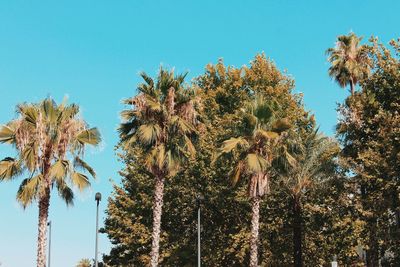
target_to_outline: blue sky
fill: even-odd
[[[38,1],[6,0],[0,2],[0,124],[6,123],[15,116],[15,104],[26,101],[34,102],[50,95],[59,102],[66,94],[70,101],[80,105],[85,119],[92,125],[100,128],[104,141],[101,148],[89,150],[85,157],[98,172],[98,179],[92,183],[92,189],[78,195],[74,207],[67,208],[54,193],[50,208],[50,218],[53,222],[52,245],[52,266],[63,267],[75,266],[80,258],[94,258],[95,218],[94,192],[100,191],[103,195],[101,219],[105,217],[106,200],[112,189],[112,181],[119,183],[118,171],[120,167],[114,152],[114,147],[118,139],[115,130],[119,122],[119,113],[123,107],[121,99],[134,95],[136,85],[140,81],[137,74],[143,70],[154,76],[161,63],[178,71],[189,71],[189,79],[202,73],[205,65],[223,58],[226,64],[238,67],[248,63],[256,53],[262,52],[275,61],[280,70],[285,70],[296,79],[296,91],[303,92],[306,106],[315,113],[318,122],[325,133],[332,135],[336,119],[336,103],[342,101],[347,93],[329,79],[324,51],[334,44],[336,36],[352,31],[367,38],[374,34],[386,43],[391,39],[400,37],[400,23],[398,19],[399,1],[291,1],[287,0],[263,1],[214,1],[210,0],[192,1],[152,1],[148,0],[114,1]],[[23,210],[14,199],[20,180],[0,184],[0,261],[3,267],[35,267],[37,226],[37,204]],[[100,252],[107,253],[111,245],[105,236],[100,237]],[[0,158],[14,154],[13,150],[5,145],[0,145]]]

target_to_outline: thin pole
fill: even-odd
[[[50,267],[51,259],[51,221],[48,222],[49,230],[49,241],[48,256],[48,267]]]
[[[198,267],[201,267],[201,246],[200,248],[201,244],[201,224],[200,217],[201,219],[200,212],[200,205],[198,205]]]
[[[97,204],[96,221],[96,234],[95,251],[95,267],[98,267],[98,222],[99,206],[99,200],[97,200]]]

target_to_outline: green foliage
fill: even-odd
[[[376,264],[380,258],[388,264],[394,264],[400,262],[399,240],[399,216],[400,212],[399,199],[400,187],[398,176],[399,171],[400,123],[399,107],[400,103],[400,60],[399,55],[400,49],[399,42],[392,41],[390,49],[378,43],[377,39],[372,39],[369,56],[373,62],[372,73],[369,78],[360,81],[362,90],[354,95],[347,98],[344,104],[339,106],[339,110],[341,117],[337,127],[337,133],[343,147],[342,154],[343,166],[349,169],[357,208],[355,216],[360,222],[362,233],[359,242],[366,249],[368,264]]]
[[[70,186],[77,186],[81,191],[90,185],[88,178],[85,174],[77,172],[76,168],[82,169],[95,176],[94,170],[79,157],[83,154],[84,145],[97,145],[101,140],[99,132],[96,128],[87,128],[87,123],[78,117],[79,109],[77,105],[65,105],[65,103],[57,105],[52,99],[48,98],[38,103],[24,103],[17,106],[18,118],[0,127],[0,142],[13,145],[18,153],[16,158],[8,157],[0,161],[0,180],[8,180],[27,173],[28,177],[22,182],[17,194],[17,199],[24,207],[44,196],[53,184],[57,187],[59,194],[68,204],[72,204],[73,196]]]
[[[152,173],[154,177],[161,179],[175,175],[186,158],[195,156],[195,150],[192,141],[196,134],[197,115],[195,93],[191,88],[186,88],[184,84],[184,75],[174,75],[173,71],[167,71],[161,68],[156,82],[144,73],[140,74],[146,83],[138,85],[139,94],[132,98],[125,100],[124,103],[132,106],[132,109],[125,110],[121,113],[123,121],[119,129],[121,140],[126,150],[132,149],[136,146],[140,147],[142,153],[137,159],[146,166],[148,172]]]
[[[368,55],[368,47],[364,45],[360,45],[362,38],[352,33],[346,35],[342,35],[337,38],[336,46],[334,48],[330,48],[325,52],[328,56],[328,60],[331,64],[328,73],[343,89],[349,84],[351,93],[354,94],[354,87],[361,80],[367,77],[370,71],[370,63]]]
[[[315,128],[313,118],[304,109],[301,96],[292,92],[294,85],[293,80],[278,70],[273,63],[262,55],[257,55],[247,68],[226,67],[221,60],[215,65],[208,65],[204,74],[196,78],[192,87],[196,88],[201,105],[200,119],[203,123],[198,131],[196,142],[196,157],[187,161],[184,168],[174,178],[166,180],[162,222],[161,243],[161,266],[194,266],[196,258],[196,195],[201,193],[205,198],[202,208],[202,261],[204,266],[242,266],[247,264],[249,251],[250,217],[251,210],[249,204],[246,183],[238,179],[234,191],[227,175],[235,172],[235,163],[240,156],[233,148],[246,149],[250,146],[248,139],[237,137],[244,133],[256,134],[258,138],[274,139],[277,133],[288,130],[289,125],[298,132],[312,132]],[[109,201],[104,231],[112,241],[113,247],[109,255],[104,256],[104,261],[112,266],[148,265],[151,245],[152,201],[154,185],[145,164],[137,164],[136,159],[145,153],[140,148],[125,150],[124,143],[133,135],[121,136],[121,152],[119,156],[125,167],[120,173],[122,177],[122,186],[115,185],[113,194]],[[345,255],[351,241],[342,241],[341,247],[337,250],[333,249],[344,232],[353,230],[352,226],[333,226],[341,223],[341,216],[346,217],[348,210],[339,206],[343,200],[343,180],[334,179],[321,189],[312,191],[304,198],[305,250],[305,266],[314,266],[326,264],[331,260],[334,253]],[[261,205],[260,228],[260,258],[263,266],[287,266],[292,264],[292,234],[290,197],[279,183],[280,177],[273,175],[271,183],[272,191]],[[254,94],[268,100],[268,104],[253,115],[245,110],[254,106]],[[269,125],[271,131],[257,126],[259,118],[272,116],[285,119]],[[156,95],[152,80],[146,76],[148,82],[140,87],[140,91]],[[216,161],[214,157],[223,142],[220,152],[234,151]],[[147,139],[151,144],[153,137],[157,139],[157,131],[152,130]],[[153,103],[149,109],[160,110],[160,105]],[[125,111],[122,116],[130,116],[131,111]],[[130,120],[130,124],[139,127],[136,121]],[[121,131],[129,129],[122,124]]]

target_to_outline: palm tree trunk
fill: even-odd
[[[257,196],[252,198],[252,214],[251,229],[250,250],[250,267],[257,267],[258,265],[258,246],[259,226],[259,219],[260,201],[260,197]]]
[[[379,246],[378,241],[376,236],[377,228],[377,222],[376,218],[372,218],[369,222],[370,226],[369,233],[369,248],[366,252],[367,266],[370,267],[376,267],[380,266],[379,263]]]
[[[351,95],[354,95],[354,92],[355,88],[354,90],[355,85],[352,77],[350,80],[350,89]]]
[[[45,267],[46,265],[46,256],[47,234],[47,226],[48,216],[50,201],[50,188],[45,188],[45,192],[41,198],[40,199],[38,204],[39,206],[38,232],[37,251],[37,267]]]
[[[299,199],[296,196],[293,201],[293,233],[294,261],[294,266],[297,267],[301,267],[303,266],[302,255],[302,216],[301,212],[302,212]]]
[[[161,227],[161,219],[163,202],[164,180],[163,178],[156,177],[155,190],[153,208],[153,222],[152,239],[151,262],[151,267],[155,267],[158,266],[159,254],[160,229]]]

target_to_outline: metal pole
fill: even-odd
[[[51,222],[50,220],[47,224],[49,227],[49,241],[48,256],[48,267],[50,267],[51,261]]]
[[[333,258],[333,261],[331,263],[331,267],[338,267],[337,257],[336,254]]]
[[[99,206],[99,202],[97,202],[97,206],[96,219],[96,235],[95,252],[95,267],[98,267],[98,214]]]
[[[95,199],[97,203],[96,220],[96,233],[95,250],[95,267],[98,267],[98,225],[99,207],[99,203],[101,199],[101,195],[98,191],[95,196]]]
[[[199,218],[201,218],[200,214],[201,216],[200,209],[200,203],[198,206],[198,267],[201,267],[201,219]]]

